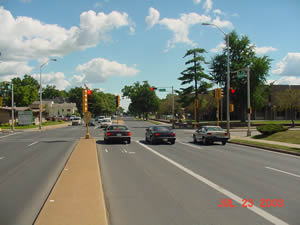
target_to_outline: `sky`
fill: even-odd
[[[215,54],[220,53],[225,45],[224,34],[214,26],[203,26],[202,23],[212,23],[216,25],[226,34],[234,30],[240,35],[246,35],[255,47],[257,56],[268,55],[272,60],[271,69],[267,80],[276,84],[300,85],[300,0],[294,0],[193,0],[50,0],[0,0],[0,81],[8,81],[15,77],[21,77],[26,73],[39,80],[40,66],[50,59],[57,59],[57,61],[50,61],[42,67],[42,85],[54,85],[61,90],[68,89],[86,84],[91,88],[98,88],[106,93],[119,94],[125,85],[132,85],[136,82],[148,81],[152,85],[158,87],[167,87],[167,91],[171,91],[170,87],[177,89],[182,87],[178,78],[181,72],[186,68],[184,55],[188,49],[196,48],[204,48],[207,52],[204,56],[208,63]],[[128,100],[121,100],[121,106],[127,108]],[[159,92],[158,97],[163,97],[169,92]]]

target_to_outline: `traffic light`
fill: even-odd
[[[224,94],[224,90],[225,89],[221,88],[221,98],[223,98]]]
[[[214,95],[216,99],[216,100],[220,100],[222,97],[222,89],[221,88],[217,88],[213,91],[215,91],[214,94]]]
[[[92,93],[92,91],[88,89],[87,92],[88,97],[91,97]]]
[[[234,112],[234,104],[230,104],[229,106],[230,112]]]
[[[233,94],[234,94],[236,90],[232,88],[230,88],[230,93]]]
[[[120,106],[120,95],[117,95],[116,98],[116,107],[119,108]]]
[[[153,91],[157,90],[157,88],[152,86],[151,88],[150,86],[150,90]]]
[[[87,90],[85,89],[83,90],[82,91],[82,112],[86,112],[84,113],[88,112],[88,97]]]

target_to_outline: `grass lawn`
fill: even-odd
[[[279,132],[268,136],[262,135],[257,135],[252,138],[254,139],[259,139],[273,141],[283,142],[287,143],[300,144],[300,131],[285,131],[283,132]]]
[[[290,124],[290,125],[292,124],[291,120],[267,120],[265,121],[251,121],[251,123],[252,125],[257,124]],[[299,120],[295,120],[294,122],[299,124],[300,122]]]
[[[229,141],[232,143],[237,143],[253,145],[260,147],[268,147],[276,149],[290,151],[300,153],[300,148],[294,148],[283,146],[271,144],[264,143],[253,141],[243,140],[237,139],[233,139]]]
[[[48,126],[62,124],[67,123],[64,121],[45,121],[47,122],[43,122],[42,125],[43,126]],[[17,125],[13,128],[18,129],[23,129],[36,128],[40,126],[38,125],[34,125],[18,126]],[[9,129],[11,128],[10,125],[6,124],[4,125],[0,125],[0,128],[5,129]]]

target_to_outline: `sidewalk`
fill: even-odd
[[[54,129],[64,127],[70,126],[73,124],[70,122],[66,122],[66,123],[54,125],[42,126],[42,130],[40,131]],[[39,127],[35,128],[21,129],[14,129],[14,131],[19,131],[23,132],[30,131],[39,131]],[[0,127],[0,132],[5,132],[7,133],[14,132],[10,129],[12,128],[5,129],[1,129]]]
[[[107,225],[108,223],[100,172],[95,139],[81,139],[73,152],[50,194],[35,223],[35,225],[57,225],[61,224],[66,225],[81,225],[85,224],[96,225]]]
[[[282,142],[270,141],[266,140],[254,139],[250,137],[233,136],[232,135],[231,139],[236,139],[252,141],[257,142],[271,144],[283,146],[286,146],[287,147],[300,149],[300,144],[295,144]]]

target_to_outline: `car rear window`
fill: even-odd
[[[163,132],[168,132],[172,129],[171,128],[167,127],[156,127],[155,126],[154,131]]]
[[[223,129],[219,127],[207,127],[206,130],[209,131],[223,131]]]
[[[109,130],[127,130],[129,129],[125,126],[110,126],[106,129]]]

